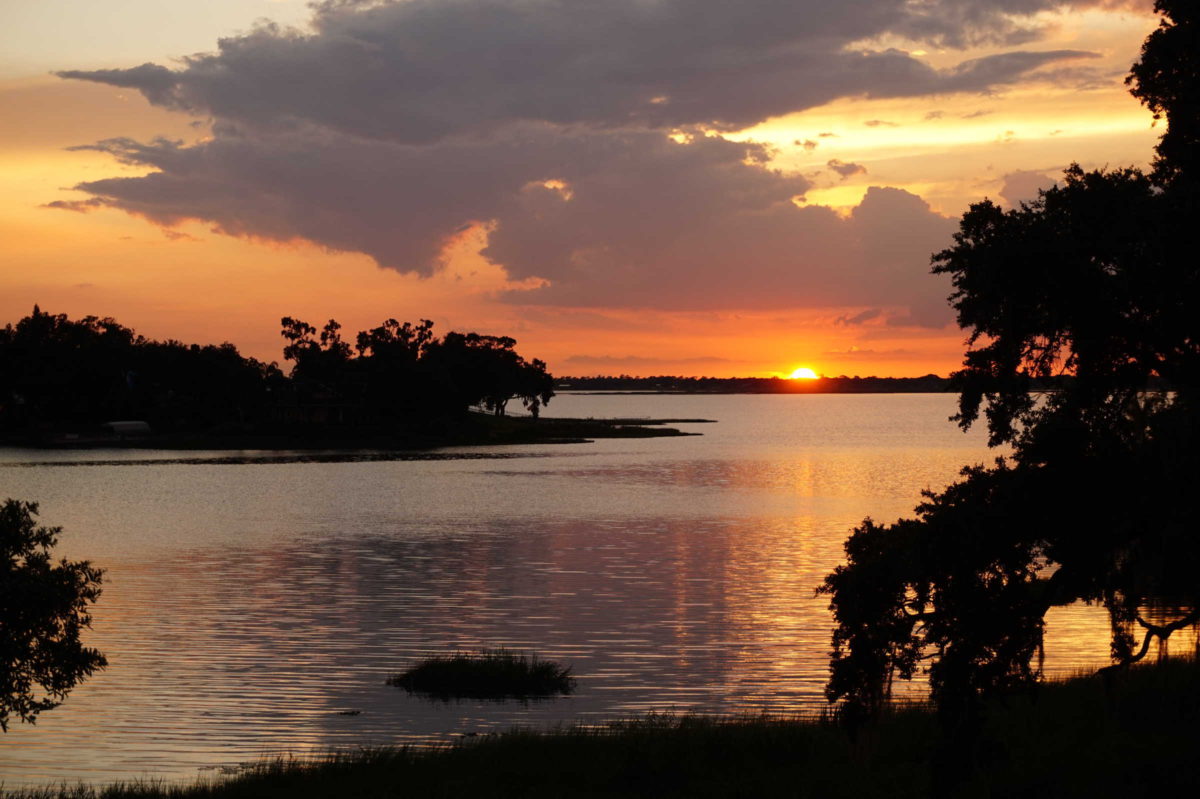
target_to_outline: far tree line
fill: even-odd
[[[562,377],[557,380],[557,387],[564,390],[681,393],[746,394],[841,393],[933,393],[954,391],[951,379],[933,374],[918,377],[823,377],[817,380],[798,380],[776,377],[735,377],[729,378],[670,376],[652,376],[642,377],[626,375],[608,376]]]
[[[245,432],[386,426],[393,423],[462,416],[474,407],[501,416],[515,400],[535,416],[554,394],[554,380],[540,359],[527,360],[516,351],[514,338],[452,331],[438,337],[428,319],[415,324],[390,319],[345,341],[340,324],[332,319],[321,329],[289,316],[281,320],[286,369],[241,355],[233,344],[203,345],[149,339],[109,318],[89,316],[77,320],[35,308],[29,316],[0,329],[0,433],[9,438],[87,427],[117,420],[143,420],[157,433],[214,431]]]

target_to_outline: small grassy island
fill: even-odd
[[[402,688],[410,693],[418,693],[444,699],[458,698],[523,699],[572,693],[575,681],[569,666],[565,667],[554,661],[540,659],[535,655],[526,655],[501,648],[482,650],[476,653],[457,653],[429,658],[402,673],[388,678],[387,684]]]

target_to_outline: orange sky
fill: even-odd
[[[821,269],[823,252],[816,244],[805,261],[806,238],[769,239],[777,225],[730,250],[753,264],[721,253],[733,278],[745,268],[746,282],[701,286],[712,272],[688,271],[689,237],[703,243],[712,222],[664,221],[662,237],[682,239],[661,257],[680,259],[662,272],[666,287],[636,274],[609,294],[607,275],[624,264],[605,254],[604,271],[570,291],[571,271],[609,241],[574,240],[568,265],[553,273],[534,257],[564,226],[535,227],[543,212],[469,220],[447,236],[437,268],[381,267],[379,252],[334,238],[313,241],[279,227],[232,229],[228,219],[175,217],[170,228],[148,221],[129,202],[83,213],[43,206],[97,196],[71,187],[105,178],[147,176],[153,167],[117,163],[110,153],[65,149],[117,137],[147,142],[158,136],[203,146],[223,116],[155,108],[136,89],[54,77],[47,70],[124,68],[204,49],[251,22],[236,3],[215,3],[207,15],[195,15],[202,4],[171,1],[181,12],[175,22],[152,17],[122,30],[104,50],[105,36],[85,37],[85,30],[51,36],[51,23],[25,10],[1,9],[0,74],[0,230],[0,321],[16,321],[38,303],[47,311],[111,316],[149,336],[203,342],[230,340],[247,354],[272,361],[279,358],[278,318],[290,314],[317,323],[334,316],[352,331],[388,319],[432,318],[439,330],[466,329],[513,335],[523,355],[545,359],[555,374],[772,375],[807,365],[826,375],[917,375],[956,368],[964,337],[956,328],[905,323],[909,310],[863,283],[863,300],[843,285],[809,301],[802,283],[786,277],[789,294],[755,284],[773,277],[765,259],[780,258],[778,270]],[[796,220],[821,219],[819,205],[852,222],[871,186],[902,189],[926,202],[911,206],[934,226],[985,196],[1006,204],[1028,197],[1074,160],[1089,168],[1147,163],[1157,134],[1147,113],[1126,92],[1121,79],[1156,20],[1144,11],[1069,8],[1036,17],[1037,34],[1017,44],[985,40],[952,46],[894,34],[854,45],[879,52],[893,46],[937,70],[1016,49],[1086,51],[1090,57],[1056,62],[1030,77],[1002,85],[901,97],[844,96],[720,133],[726,140],[768,145],[770,161],[752,165],[761,180],[794,175],[808,188],[794,199]],[[567,204],[590,201],[593,175],[559,183],[557,174],[540,174],[516,199]],[[597,227],[616,240],[631,223],[615,209],[597,204]],[[261,3],[261,12],[298,25],[308,14],[294,2]],[[636,261],[638,241],[661,247],[650,218],[650,237],[611,248]],[[924,281],[928,263],[909,257],[907,282]],[[497,229],[512,237],[522,223],[536,231],[531,240],[501,241]],[[438,187],[406,187],[398,206]],[[175,213],[157,196],[150,215]],[[676,140],[705,135],[696,128],[679,128]],[[877,204],[884,215],[909,195],[893,194],[894,205]],[[511,215],[512,196],[494,205]],[[645,214],[670,212],[650,205]]]

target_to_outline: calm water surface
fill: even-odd
[[[38,501],[43,523],[64,526],[59,553],[92,560],[107,571],[89,642],[108,654],[109,668],[77,688],[63,706],[0,737],[0,782],[7,784],[156,777],[182,780],[268,755],[434,739],[513,727],[595,722],[652,710],[797,713],[822,707],[831,618],[814,589],[839,561],[846,532],[866,515],[886,521],[910,512],[922,489],[945,486],[963,466],[992,460],[981,433],[964,434],[949,422],[954,395],[680,396],[562,395],[547,408],[549,415],[709,418],[719,423],[682,426],[703,436],[500,448],[455,448],[413,458],[375,455],[358,461],[267,453],[0,450],[0,495]],[[571,697],[539,702],[430,702],[384,686],[384,679],[427,653],[482,646],[521,648],[574,664],[579,689]],[[1097,609],[1077,605],[1051,613],[1047,665],[1052,673],[1103,663],[1108,621]]]

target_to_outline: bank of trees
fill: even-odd
[[[42,431],[77,430],[114,420],[145,420],[157,432],[228,430],[255,431],[355,425],[378,428],[402,421],[419,423],[422,418],[459,416],[475,405],[501,415],[514,399],[535,414],[553,395],[553,380],[540,360],[527,361],[516,352],[513,338],[452,332],[436,337],[428,320],[415,325],[390,320],[358,335],[352,344],[342,340],[340,324],[332,320],[320,331],[299,319],[283,319],[284,359],[292,368],[287,375],[277,365],[242,356],[232,344],[200,345],[149,340],[110,318],[71,319],[62,314],[48,314],[36,306],[28,317],[0,329],[0,433],[16,436]]]
[[[1009,445],[1013,453],[990,468],[974,467],[943,492],[929,493],[914,517],[886,526],[867,519],[846,542],[847,560],[823,584],[836,619],[828,696],[850,714],[871,713],[886,701],[891,681],[927,669],[934,697],[950,715],[968,715],[982,697],[1038,679],[1045,613],[1052,606],[1084,599],[1104,604],[1111,617],[1113,669],[1137,661],[1177,630],[1200,623],[1200,536],[1196,487],[1200,480],[1200,261],[1197,257],[1197,112],[1200,9],[1179,0],[1158,0],[1163,25],[1149,39],[1131,76],[1132,92],[1168,122],[1152,174],[1133,169],[1087,172],[1076,166],[1035,201],[1007,211],[986,200],[969,208],[951,247],[933,256],[934,272],[951,276],[959,324],[970,333],[963,369],[955,377],[961,392],[958,422],[965,428],[984,420],[992,445]],[[1057,375],[1071,377],[1053,392],[1031,392],[1034,382]]]
[[[150,340],[110,318],[87,317],[71,320],[66,315],[45,313],[36,305],[30,315],[0,329],[0,430],[9,432],[49,426],[77,427],[111,420],[142,419],[163,431],[202,428],[225,422],[250,421],[264,417],[271,387],[284,379],[277,367],[244,357],[230,344],[200,346]]]

